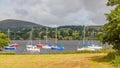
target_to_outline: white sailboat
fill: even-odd
[[[26,46],[26,50],[32,52],[40,52],[40,48],[39,48],[35,45],[33,45],[32,37],[33,29],[32,27],[32,31],[30,33],[30,40]]]
[[[46,40],[45,45],[42,46],[43,49],[51,49],[51,47],[52,45],[48,43],[47,36],[48,38],[48,28],[46,28],[46,31],[45,42]]]
[[[99,46],[95,44],[94,39],[94,33],[95,33],[93,29],[93,33],[92,31],[93,35],[92,33],[93,37],[92,41],[91,46],[88,47],[90,48],[94,48],[92,49],[98,50],[102,49],[102,46]]]
[[[90,46],[89,48],[90,44],[85,43],[85,29],[86,27],[84,25],[83,34],[83,38],[82,42],[83,40],[82,46],[84,47],[80,48],[77,48],[78,51],[87,50],[91,51],[95,51],[95,49],[91,47]]]

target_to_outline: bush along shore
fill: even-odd
[[[103,58],[104,60],[109,62],[115,66],[115,67],[119,68],[120,66],[120,52],[116,51],[112,51],[114,52],[110,52],[107,54],[108,55]]]

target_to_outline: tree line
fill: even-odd
[[[57,39],[60,40],[82,40],[83,39],[83,35],[84,31],[83,33],[84,26],[75,26],[77,27],[71,26],[66,26],[62,27],[58,27],[56,32],[56,28],[39,28],[33,27],[33,29],[32,36],[33,34],[32,38],[33,40],[37,40],[40,39],[45,40],[46,35],[48,39],[48,40],[52,40],[56,39],[56,33],[57,35]],[[31,29],[23,29],[19,30],[15,30],[17,31],[10,30],[9,35],[10,33],[10,39],[13,40],[29,40]],[[87,40],[92,39],[96,40],[99,38],[96,36],[100,36],[98,35],[101,31],[102,33],[102,29],[99,29],[86,27],[85,32],[85,39],[89,39]],[[4,32],[7,36],[8,35],[8,31],[3,31],[3,34]]]

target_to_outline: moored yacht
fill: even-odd
[[[32,30],[30,33],[30,40],[26,46],[26,50],[28,51],[35,52],[40,52],[40,48],[35,45],[33,45],[32,37],[33,27]]]

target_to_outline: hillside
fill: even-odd
[[[8,20],[4,20],[0,21],[0,30],[8,30],[8,29],[12,30],[16,30],[27,29],[31,29],[31,27],[39,27],[37,28],[44,27],[42,28],[47,27],[39,24],[34,24],[36,23],[26,21],[18,20],[10,19],[6,19]],[[74,25],[67,25],[65,26],[59,26],[58,29],[65,30],[63,29],[72,30],[83,30],[83,26],[79,25],[78,26]],[[99,29],[100,30],[102,26],[87,26],[88,28],[95,29]]]
[[[14,30],[18,30],[22,28],[22,29],[25,28],[30,29],[28,28],[35,27],[46,27],[44,26],[30,22],[26,21],[19,20],[7,19],[8,20],[4,20],[0,21],[0,30],[5,30],[9,29]]]
[[[6,34],[7,34],[7,30],[10,29],[11,33],[10,31],[11,39],[18,39],[16,40],[24,39],[28,39],[29,37],[29,31],[31,31],[31,28],[34,27],[33,38],[34,39],[38,39],[39,35],[40,32],[41,34],[41,39],[45,39],[44,37],[46,34],[46,28],[50,28],[48,29],[48,33],[49,39],[53,39],[55,38],[55,34],[56,28],[52,28],[44,26],[30,22],[18,20],[14,20],[8,19],[10,20],[6,20],[0,21],[0,31]],[[83,34],[82,32],[83,30],[83,26],[79,25],[78,26],[74,25],[68,25],[66,26],[59,26],[58,29],[59,34],[58,39],[61,40],[75,40],[82,39]],[[92,38],[91,37],[91,35],[94,29],[94,33],[95,31],[97,35],[98,32],[102,32],[102,26],[86,26],[86,31],[85,29],[86,33],[86,37]],[[14,38],[15,32],[16,34],[16,38]],[[96,40],[96,37],[95,38]]]
[[[83,30],[83,26],[79,25],[75,26],[77,25],[68,25],[66,26],[59,26],[58,28],[62,30],[66,29],[69,30]],[[102,25],[98,25],[94,26],[86,26],[86,30],[93,30],[94,29],[95,30],[102,31]]]

